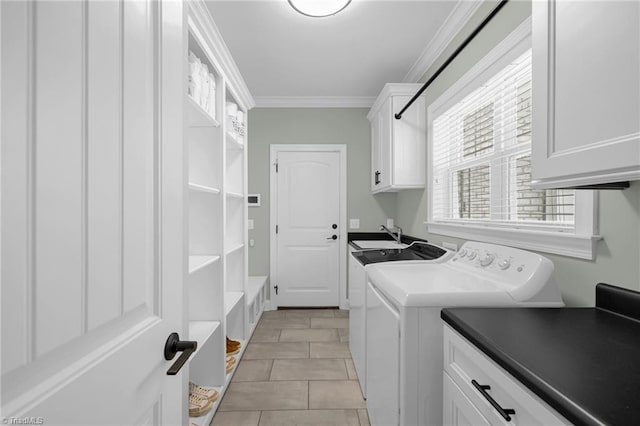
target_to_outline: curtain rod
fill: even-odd
[[[475,37],[492,19],[506,4],[510,0],[502,0],[482,22],[462,43],[447,59],[420,89],[400,111],[394,115],[397,120],[401,119],[402,115],[429,86],[447,67],[458,55]]]

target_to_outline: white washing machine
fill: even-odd
[[[365,327],[366,319],[366,271],[370,266],[382,262],[393,262],[400,261],[404,262],[435,263],[444,262],[455,253],[441,247],[425,242],[418,241],[409,246],[404,245],[402,249],[390,245],[385,248],[369,249],[377,242],[365,242],[355,241],[359,246],[366,249],[361,251],[352,251],[349,260],[349,283],[348,287],[349,309],[349,346],[363,396],[367,396],[366,385]]]
[[[368,413],[372,425],[442,425],[442,381],[443,341],[440,311],[442,307],[459,306],[479,306],[564,307],[559,289],[552,275],[554,267],[550,260],[534,253],[503,246],[467,241],[455,256],[440,264],[412,262],[380,263],[367,268],[366,309],[366,372]]]

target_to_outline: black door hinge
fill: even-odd
[[[278,163],[277,161],[273,164],[275,165],[275,169],[276,173],[278,173],[279,167],[278,168]]]
[[[278,295],[278,285],[276,285],[274,286],[275,292],[275,294]]]
[[[279,231],[278,225],[276,225],[276,229],[275,230],[276,234],[278,234],[278,229]]]

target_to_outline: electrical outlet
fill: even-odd
[[[254,239],[250,239],[249,241],[249,245],[250,247],[254,247],[255,243],[255,240]]]
[[[394,227],[394,219],[392,218],[387,218],[386,221],[386,227],[390,229]]]
[[[352,229],[359,229],[360,227],[360,223],[359,219],[355,218],[357,219],[350,219],[349,222],[349,228]]]

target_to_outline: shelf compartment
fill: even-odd
[[[224,388],[221,386],[209,386],[198,384],[206,388],[211,389],[218,391],[219,395],[212,408],[209,412],[202,416],[198,417],[189,417],[189,424],[199,426],[209,426],[216,412],[223,397]]]
[[[222,168],[220,159],[223,154],[223,145],[221,142],[221,134],[219,129],[198,127],[200,128],[188,128],[186,131],[186,139],[188,143],[188,181],[195,184],[210,188],[221,188],[223,180]]]
[[[193,256],[189,256],[189,274],[192,274],[203,268],[204,268],[220,260],[220,256],[201,256],[195,255]]]
[[[187,122],[189,127],[219,127],[220,123],[212,116],[199,105],[191,96],[187,94]]]
[[[236,307],[237,307],[240,302],[243,298],[244,294],[243,292],[233,291],[225,291],[225,315],[229,315],[230,312]]]
[[[244,149],[244,137],[241,136],[235,132],[231,131],[227,131],[226,134],[227,145],[229,149],[236,150],[240,150]]]
[[[224,288],[222,272],[222,261],[215,261],[204,267],[200,267],[196,273],[189,274],[187,284],[188,318],[191,321],[221,321],[224,317],[224,306],[222,301],[224,296]]]
[[[196,352],[191,356],[195,356],[205,345],[220,326],[221,323],[218,321],[189,321],[189,333],[188,340],[194,341],[194,340],[198,342],[198,346]]]
[[[243,248],[244,248],[244,243],[236,243],[226,250],[226,255],[229,255]]]
[[[188,187],[190,191],[199,192],[203,192],[217,195],[221,193],[221,190],[218,188],[211,187],[194,183],[190,182],[188,185]]]
[[[240,198],[240,199],[244,198],[244,194],[236,192],[230,191],[226,191],[225,194],[227,197],[234,198]]]
[[[226,170],[225,174],[226,180],[226,185],[225,190],[228,192],[241,193],[245,193],[244,179],[245,163],[244,152],[236,150],[226,150],[226,162],[225,166]]]
[[[222,217],[221,213],[222,198],[214,196],[210,193],[199,191],[189,191],[188,198],[189,196],[189,255],[206,255],[220,254],[222,251],[222,231],[221,227]]]

